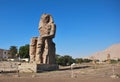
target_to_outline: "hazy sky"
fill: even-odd
[[[120,43],[120,0],[0,0],[0,48],[7,49],[11,46],[22,46],[30,43],[30,38],[35,36],[39,36],[38,28],[38,24],[40,19],[40,16],[44,13],[48,13],[52,15],[54,19],[55,23],[57,27],[56,38],[55,36],[54,41],[56,44],[56,53],[62,55],[70,55],[74,57],[83,57],[102,50],[114,44]]]

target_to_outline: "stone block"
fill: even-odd
[[[21,63],[18,67],[19,72],[22,73],[33,73],[37,72],[37,67],[36,63]]]

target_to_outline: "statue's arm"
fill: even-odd
[[[55,37],[56,29],[56,25],[54,24],[51,25],[51,30],[49,36],[50,34],[51,38],[54,38]]]
[[[48,38],[46,37],[50,38],[54,38],[56,31],[56,25],[55,24],[51,24],[50,26],[51,28],[50,32],[47,36],[47,34],[41,36],[44,38]]]

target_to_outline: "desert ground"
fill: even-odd
[[[49,71],[37,73],[0,73],[0,82],[120,82],[120,63],[116,64],[99,64],[95,65],[88,63],[90,64],[79,64],[75,65],[73,70],[71,70],[70,66],[64,67],[60,67],[60,69],[55,71]]]

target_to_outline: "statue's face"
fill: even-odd
[[[50,19],[50,16],[48,15],[44,15],[43,22],[45,23],[49,23]]]

